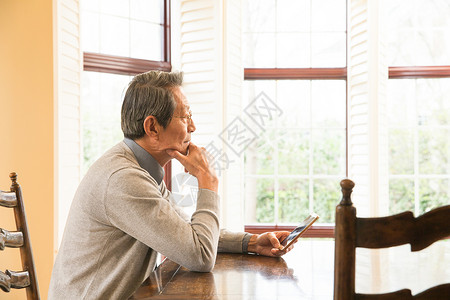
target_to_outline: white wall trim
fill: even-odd
[[[54,109],[55,125],[55,213],[55,248],[59,246],[72,199],[80,180],[81,160],[81,137],[80,114],[81,81],[82,63],[82,54],[80,46],[80,8],[78,0],[54,0],[54,65],[55,105]]]

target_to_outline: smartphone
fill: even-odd
[[[319,217],[316,213],[312,213],[297,227],[290,233],[288,237],[281,241],[281,245],[280,250],[284,250],[283,249],[288,247],[296,241],[302,234],[308,230],[311,226]]]

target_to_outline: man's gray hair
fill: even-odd
[[[145,134],[143,123],[147,116],[154,116],[160,125],[165,129],[170,122],[176,107],[176,103],[173,93],[172,88],[182,85],[183,77],[183,72],[177,72],[149,71],[135,76],[129,84],[123,101],[121,113],[121,126],[125,137],[135,140],[144,136]]]

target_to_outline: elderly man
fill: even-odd
[[[196,130],[188,102],[182,90],[182,73],[171,73],[153,71],[134,76],[126,92],[122,107],[121,124],[125,139],[113,147],[94,163],[80,184],[73,200],[61,245],[54,265],[49,292],[49,299],[128,299],[155,267],[158,253],[193,271],[209,272],[214,266],[217,251],[243,253],[250,252],[270,256],[281,256],[291,249],[279,250],[280,242],[289,232],[276,232],[259,235],[231,232],[219,228],[219,213],[218,178],[208,162],[206,151],[191,143],[191,134]],[[173,158],[177,159],[189,173],[197,178],[199,188],[196,211],[188,218],[170,199],[170,194],[163,181],[163,166]]]

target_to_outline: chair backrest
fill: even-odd
[[[17,181],[17,174],[12,172],[9,176],[12,181],[10,191],[0,191],[0,207],[13,208],[16,225],[16,231],[0,228],[0,250],[4,250],[6,247],[19,248],[23,270],[17,271],[6,270],[5,272],[0,271],[0,288],[5,292],[9,292],[11,288],[26,288],[27,299],[34,300],[40,299],[38,286],[34,264],[26,217],[23,201],[21,188]]]
[[[345,179],[340,182],[343,197],[336,209],[335,244],[334,300],[375,299],[385,300],[396,299],[413,299],[417,300],[444,299],[450,299],[450,283],[432,287],[425,291],[413,296],[410,289],[404,289],[390,293],[382,294],[363,294],[355,293],[355,261],[356,247],[369,248],[386,248],[409,243],[412,251],[419,251],[439,240],[450,236],[450,205],[445,206],[434,209],[416,218],[409,211],[391,216],[372,218],[356,218],[356,210],[351,201],[351,193],[355,184],[350,179]]]

